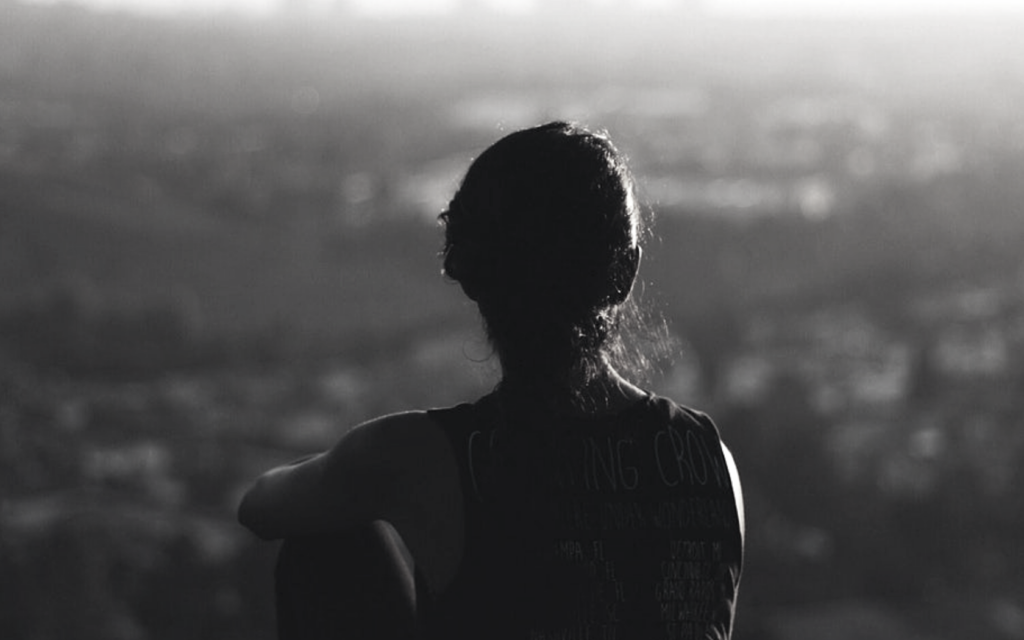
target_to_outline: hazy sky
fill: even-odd
[[[1024,1],[1020,0],[698,0],[708,13],[743,17],[769,15],[880,16],[910,14],[1009,12],[1024,14]],[[40,3],[68,2],[106,9],[129,9],[148,13],[169,14],[184,12],[216,13],[226,11],[255,15],[268,15],[287,5],[304,6],[314,10],[334,4],[336,0],[22,0]],[[348,4],[366,14],[402,16],[414,13],[442,13],[457,5],[459,0],[344,0]],[[673,4],[673,0],[589,0],[597,6],[619,3],[643,10],[653,10]],[[527,12],[533,7],[540,6],[544,0],[490,0],[488,4],[513,12]]]

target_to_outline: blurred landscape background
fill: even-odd
[[[697,3],[552,2],[515,12],[464,1],[457,12],[373,15],[351,3],[282,2],[254,14],[150,14],[0,1],[0,637],[30,640],[270,639],[274,636],[271,577],[275,549],[237,526],[233,512],[245,484],[267,467],[325,447],[357,422],[384,412],[470,400],[496,383],[496,367],[471,305],[440,274],[437,217],[472,157],[507,131],[553,118],[574,119],[608,131],[629,157],[656,224],[642,271],[644,299],[664,316],[680,345],[649,383],[653,389],[712,413],[737,458],[745,483],[749,537],[736,640],[1024,638],[1024,81],[1022,14],[867,17],[728,17]]]

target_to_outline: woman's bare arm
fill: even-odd
[[[745,513],[742,487],[738,470],[733,455],[723,442],[722,448],[730,476],[734,494],[738,519],[741,540],[741,544],[745,545],[746,532],[745,521]]]
[[[429,418],[420,411],[386,416],[357,426],[328,451],[294,463],[275,468],[260,476],[244,496],[238,510],[239,522],[263,539],[275,539],[291,535],[314,534],[341,530],[362,522],[385,519],[402,509],[400,503],[408,492],[402,488],[414,478],[422,461],[416,454],[417,443],[423,439]]]

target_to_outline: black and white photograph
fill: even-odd
[[[1024,640],[1024,1],[996,0],[0,0],[0,639],[22,640]]]

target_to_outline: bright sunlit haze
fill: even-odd
[[[20,0],[26,3],[43,4],[76,4],[100,10],[120,10],[159,15],[194,14],[228,14],[262,17],[298,12],[319,14],[349,12],[364,16],[385,18],[424,15],[444,15],[471,8],[480,8],[511,14],[529,14],[555,8],[574,10],[603,10],[614,9],[642,13],[682,10],[701,13],[713,17],[751,18],[766,17],[807,17],[844,18],[1005,14],[1024,15],[1024,4],[1015,0],[861,0],[857,2],[842,0],[574,0],[542,3],[538,0],[203,0],[62,0]]]

